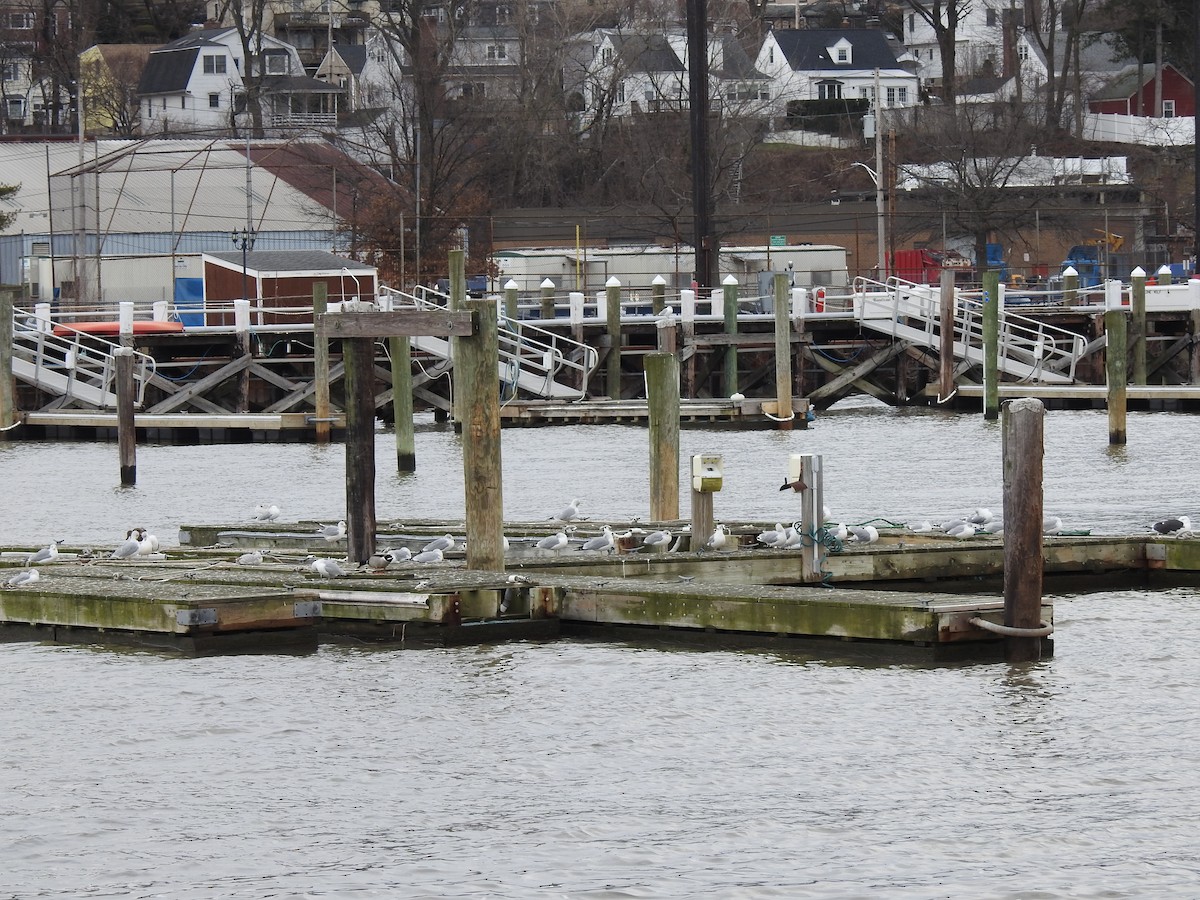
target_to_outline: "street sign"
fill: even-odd
[[[770,246],[775,247],[787,246],[786,235],[771,235],[769,239]]]

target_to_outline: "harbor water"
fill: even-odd
[[[0,898],[528,898],[1093,898],[1194,897],[1200,894],[1200,730],[1194,697],[1200,677],[1200,595],[1190,587],[1056,596],[1055,657],[1035,664],[924,665],[886,658],[567,640],[416,651],[332,643],[311,654],[186,658],[127,649],[1,644]],[[0,542],[33,546],[54,539],[112,547],[130,526],[147,526],[169,545],[183,523],[246,521],[256,502],[277,502],[285,520],[333,521],[343,513],[344,449],[288,445],[139,447],[137,488],[121,489],[115,444],[0,444]],[[683,431],[683,453],[721,453],[727,477],[715,504],[717,518],[787,521],[795,517],[796,495],[778,491],[790,452],[823,454],[827,505],[840,521],[939,519],[1001,504],[1000,428],[975,416],[862,408],[824,414],[805,432]],[[1104,412],[1051,412],[1046,420],[1046,510],[1075,530],[1128,534],[1168,515],[1200,516],[1194,416],[1131,413],[1128,446],[1110,450]],[[648,515],[646,430],[600,426],[507,430],[503,434],[505,511],[508,520],[544,520],[573,497],[596,519]],[[458,436],[430,426],[417,435],[417,473],[394,475],[391,435],[379,434],[379,517],[462,519],[464,482]]]

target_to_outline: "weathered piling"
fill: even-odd
[[[781,430],[792,430],[794,424],[791,365],[791,321],[789,305],[788,276],[783,273],[777,273],[773,280],[774,308],[774,330],[776,395],[777,395],[776,408],[777,427]]]
[[[995,420],[999,414],[999,389],[998,366],[999,338],[999,273],[993,269],[984,273],[983,284],[982,324],[984,348],[984,397],[983,412],[985,420]]]
[[[721,489],[723,478],[723,469],[721,457],[717,455],[702,455],[693,455],[691,462],[691,550],[696,551],[704,548],[707,540],[714,530],[714,493]]]
[[[665,295],[666,279],[660,275],[656,275],[652,282],[652,311],[656,316],[662,313],[665,308]]]
[[[730,341],[724,352],[723,386],[724,396],[729,397],[738,391],[738,352],[736,340],[738,329],[738,299],[739,291],[737,279],[731,273],[723,281],[722,301],[723,305],[724,330]]]
[[[414,405],[413,399],[410,340],[408,336],[394,336],[389,338],[389,349],[391,361],[394,430],[398,472],[411,472],[416,470],[415,452]]]
[[[1169,265],[1163,264],[1157,271],[1157,283],[1160,285],[1171,285],[1173,282],[1173,274]]]
[[[653,521],[672,521],[679,518],[679,437],[680,387],[678,358],[673,354],[654,352],[644,355],[647,386],[649,443],[650,451],[650,516]]]
[[[7,290],[0,290],[0,440],[4,439],[15,423],[14,379],[13,372],[13,320],[15,291]]]
[[[1126,444],[1127,388],[1127,347],[1126,314],[1121,308],[1105,310],[1104,321],[1107,341],[1105,362],[1106,370],[1109,444]]]
[[[606,363],[606,392],[612,400],[621,400],[621,282],[613,276],[606,281],[605,292],[606,335],[609,347]]]
[[[955,357],[954,350],[955,328],[955,307],[956,295],[953,271],[943,270],[940,277],[939,336],[939,400],[944,402],[950,399],[954,391],[954,379]]]
[[[504,316],[510,320],[516,320],[518,317],[518,292],[519,286],[515,280],[511,279],[504,285]]]
[[[462,432],[467,542],[466,547],[466,568],[474,570],[504,571],[501,439],[499,399],[497,325],[495,300],[487,298],[467,300],[464,307],[472,313],[474,333],[458,340],[459,389],[464,395],[464,419]]]
[[[1200,310],[1192,310],[1189,317],[1190,331],[1192,342],[1189,361],[1190,384],[1200,384]]]
[[[1139,265],[1131,274],[1130,332],[1129,339],[1132,349],[1132,380],[1135,385],[1145,385],[1147,381],[1147,329],[1146,306],[1146,273]]]
[[[115,382],[120,482],[122,486],[132,486],[136,484],[136,434],[135,413],[136,391],[134,379],[134,365],[135,361],[133,347],[120,346],[114,351],[115,369]]]
[[[668,353],[675,354],[677,346],[677,325],[674,313],[667,315],[660,316],[655,320],[656,332],[656,346],[659,351]]]
[[[547,278],[540,283],[540,317],[545,320],[553,320],[556,316],[554,295],[555,285],[551,279]]]
[[[1004,624],[1011,629],[1030,630],[1033,634],[1006,634],[1006,658],[1010,661],[1039,660],[1041,653],[1043,562],[1043,508],[1044,406],[1037,399],[1020,399],[1006,403],[1003,430]]]
[[[315,439],[318,444],[326,444],[330,441],[331,425],[330,392],[329,387],[329,339],[314,327],[314,431]],[[328,287],[326,282],[318,281],[313,284],[313,308],[314,322],[327,312],[327,297]]]
[[[250,305],[248,299],[238,299],[233,300],[235,335],[238,356],[244,364],[238,374],[236,410],[239,414],[249,412],[250,382],[250,357],[252,353],[252,345],[250,331]]]
[[[375,505],[375,474],[374,339],[368,336],[343,339],[343,353],[345,372],[346,490],[345,494],[348,556],[351,563],[360,564],[366,562],[375,549],[376,520]]]
[[[1078,295],[1079,279],[1078,272],[1072,266],[1068,266],[1062,273],[1063,303],[1066,306],[1072,306],[1078,304]]]
[[[460,249],[449,251],[448,267],[449,279],[449,292],[448,309],[452,311],[463,310],[466,297],[465,252]],[[452,335],[449,340],[451,359],[456,370],[454,374],[455,387],[452,391],[451,405],[452,411],[452,420],[456,426],[462,423],[464,416],[462,391],[458,390],[457,349],[459,338]]]
[[[800,493],[801,503],[800,525],[805,539],[802,545],[802,581],[815,582],[823,579],[822,564],[822,544],[818,537],[819,531],[823,526],[823,467],[822,456],[818,454],[794,454],[789,458],[788,480],[794,491]]]

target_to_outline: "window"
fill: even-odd
[[[225,56],[209,55],[203,55],[203,72],[206,74],[225,74],[227,70],[227,62]]]
[[[19,77],[18,64],[14,62],[0,64],[0,80],[7,81],[16,81]]]
[[[25,115],[25,103],[23,98],[10,98],[6,100],[7,108],[7,117],[10,119],[23,119]]]
[[[463,99],[483,99],[485,95],[485,86],[483,82],[467,82],[462,85],[462,95]]]
[[[836,53],[836,58],[838,63],[844,63],[849,61],[849,56],[848,49],[844,47],[838,47]]]
[[[167,98],[164,96],[162,99],[162,109],[166,111],[167,105]]]
[[[1027,61],[1029,57],[1029,49],[1027,45],[1022,43],[1017,46],[1017,55],[1019,60],[1023,61]]]
[[[273,53],[269,53],[264,56],[265,69],[265,74],[270,75],[285,75],[288,71],[288,60],[286,54]]]
[[[986,10],[986,26],[995,26],[997,23],[997,16],[995,10],[990,8]]]
[[[842,83],[835,81],[822,81],[817,83],[818,99],[825,100],[833,100],[842,99]]]
[[[208,96],[208,104],[209,108],[220,108],[220,95],[217,93],[210,93]]]
[[[626,103],[626,89],[625,82],[622,81],[617,84],[617,91],[616,102],[622,104]]]
[[[487,48],[487,59],[492,60],[505,59],[507,56],[506,47],[503,45],[489,45]]]
[[[897,90],[897,100],[900,105],[906,105],[908,102],[908,93],[906,87],[899,87]]]
[[[186,95],[180,97],[181,103],[181,109],[186,109]]]
[[[611,64],[613,60],[613,48],[607,47],[601,51],[601,61],[605,64]]]
[[[911,34],[915,32],[915,14],[910,13],[908,19],[909,32]]]
[[[511,19],[511,11],[508,5],[498,5],[495,12],[496,18],[496,23],[499,25],[507,24]]]
[[[1176,115],[1176,101],[1172,99],[1164,99],[1162,102],[1162,117],[1167,118],[1174,118]]]
[[[774,49],[773,45],[769,50],[768,56],[768,60],[770,64],[774,64],[775,60]]]
[[[8,28],[14,30],[32,30],[34,27],[34,14],[30,12],[16,12],[8,14],[7,18],[8,24]]]

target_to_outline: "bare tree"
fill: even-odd
[[[959,24],[971,10],[971,0],[906,0],[908,6],[932,28],[937,42],[942,69],[942,100],[945,105],[953,109],[957,96],[957,45]]]
[[[138,85],[151,47],[147,45],[121,45],[105,48],[84,57],[81,66],[80,78],[84,86],[85,112],[90,122],[106,122],[114,135],[130,138],[137,133],[140,123]]]

